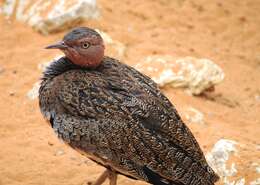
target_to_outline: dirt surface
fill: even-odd
[[[215,0],[179,0],[171,1],[165,0],[145,1],[131,0],[126,1],[116,0],[111,1],[102,0],[98,1],[102,14],[100,19],[93,21],[85,21],[82,25],[97,28],[104,31],[127,46],[124,62],[133,65],[149,54],[170,54],[178,57],[191,56],[210,59],[217,63],[225,72],[226,78],[209,96],[195,97],[187,95],[183,90],[167,88],[162,89],[183,116],[185,108],[190,106],[204,112],[206,125],[198,125],[186,122],[197,138],[204,152],[209,151],[218,140],[222,138],[237,141],[241,146],[234,161],[238,170],[237,177],[244,177],[247,184],[259,177],[252,163],[256,162],[260,163],[260,64],[260,0],[246,0],[242,1],[232,0],[225,1]],[[43,47],[60,39],[65,32],[46,36],[40,35],[27,26],[12,20],[7,20],[1,14],[0,19],[0,118],[0,185],[82,185],[88,181],[93,181],[103,169],[63,144],[57,139],[52,130],[43,119],[40,113],[37,100],[31,101],[25,96],[34,83],[39,80],[41,72],[36,65],[49,60],[60,53],[56,51],[46,51]],[[133,181],[120,176],[118,184],[130,185],[144,184],[143,182]]]

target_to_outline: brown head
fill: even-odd
[[[74,29],[70,32],[64,36],[63,40],[55,44],[50,45],[45,48],[48,49],[59,49],[64,52],[64,53],[68,59],[69,58],[74,64],[84,67],[89,68],[94,68],[98,66],[101,62],[104,56],[104,52],[105,46],[104,48],[103,40],[99,33],[92,29],[85,27],[79,27]]]

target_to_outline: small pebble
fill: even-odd
[[[65,152],[61,149],[59,149],[55,154],[55,156],[60,156],[65,154]]]
[[[260,173],[260,166],[256,167],[256,172],[259,173]]]
[[[1,66],[0,69],[0,74],[4,72],[4,70]]]
[[[14,96],[15,94],[15,92],[11,91],[9,92],[9,96]]]
[[[254,181],[250,182],[250,185],[260,185],[260,178],[259,178]]]
[[[260,102],[260,95],[255,95],[255,100],[259,102]]]

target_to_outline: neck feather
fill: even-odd
[[[42,80],[52,79],[52,78],[61,74],[67,71],[75,69],[80,69],[80,66],[73,64],[69,59],[65,57],[61,57],[61,58],[52,62],[46,69],[43,74]]]

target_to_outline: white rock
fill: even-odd
[[[243,178],[238,179],[240,180],[234,181],[235,180],[230,181],[228,178],[233,177],[237,174],[237,170],[235,166],[235,163],[230,163],[232,164],[228,167],[226,163],[229,159],[230,155],[237,154],[238,150],[237,152],[236,145],[237,147],[238,143],[234,141],[225,139],[220,139],[214,146],[212,150],[208,153],[206,155],[206,159],[209,164],[216,172],[221,178],[224,184],[225,185],[244,185],[245,183],[245,179]]]
[[[257,166],[256,168],[256,172],[259,173],[260,173],[260,166]]]
[[[1,11],[3,13],[8,17],[14,16],[18,20],[24,22],[28,24],[37,30],[44,34],[47,34],[51,32],[61,30],[69,26],[73,25],[73,23],[81,21],[85,19],[92,18],[98,18],[99,12],[96,4],[96,0],[56,0],[52,1],[48,0],[7,0],[4,4]]]
[[[33,100],[37,98],[39,94],[39,91],[38,93],[40,86],[40,82],[36,82],[33,86],[31,90],[27,93],[27,97],[31,100]]]
[[[254,167],[256,172],[259,173],[260,173],[260,165],[258,163],[254,162],[253,164],[252,162],[252,167]]]
[[[255,95],[255,100],[259,102],[260,102],[260,95],[256,94],[258,95]]]
[[[161,87],[169,84],[174,87],[181,87],[188,88],[189,92],[194,95],[198,95],[205,91],[210,89],[220,82],[224,79],[224,74],[221,68],[209,59],[197,59],[192,57],[188,57],[176,59],[169,55],[155,55],[146,57],[143,61],[136,65],[136,68],[140,71],[151,77]]]
[[[14,12],[15,4],[15,0],[6,0],[2,6],[1,8],[0,6],[1,11],[0,12],[3,13],[4,13],[8,16],[12,15],[13,10]]]
[[[64,150],[60,149],[58,149],[54,155],[56,156],[60,156],[65,154]]]
[[[260,178],[258,178],[254,181],[250,182],[250,185],[260,185]]]
[[[210,166],[214,169],[215,169],[218,174],[222,177],[232,176],[236,174],[237,171],[235,167],[235,165],[233,162],[230,169],[227,168],[226,163],[228,161],[229,157],[229,155],[234,153],[237,152],[236,147],[234,147],[238,144],[236,142],[231,140],[221,139],[216,143],[211,151],[206,156],[206,158]]]
[[[189,122],[197,124],[203,125],[205,124],[204,119],[204,114],[198,110],[192,107],[188,107],[185,112],[185,117]]]
[[[245,180],[246,179],[242,178],[234,183],[236,184],[234,185],[245,185]]]

